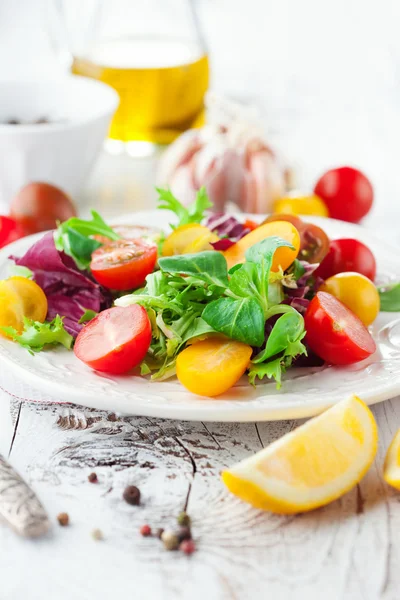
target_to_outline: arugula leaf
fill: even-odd
[[[281,386],[282,369],[281,362],[281,357],[276,358],[276,359],[266,363],[262,363],[258,364],[250,363],[250,366],[248,374],[250,384],[255,386],[255,379],[257,378],[261,380],[265,377],[276,380],[278,390]]]
[[[253,298],[249,297],[236,300],[229,298],[221,298],[206,305],[201,317],[216,331],[224,334],[231,338],[257,347],[263,344],[265,335],[264,330],[264,312],[258,301]]]
[[[285,356],[296,356],[306,352],[305,346],[301,342],[306,333],[304,329],[304,318],[296,311],[292,311],[284,314],[277,320],[267,340],[266,347],[251,361],[256,364],[267,361],[271,358],[283,352]]]
[[[92,220],[84,220],[74,216],[58,226],[57,230],[54,233],[54,239],[57,250],[62,251],[73,258],[78,267],[83,270],[89,268],[91,257],[92,252],[102,244],[94,239],[90,236],[97,235],[103,236],[116,241],[120,236],[109,226],[105,222],[95,210],[91,210]]]
[[[82,324],[90,321],[95,317],[96,317],[98,313],[90,309],[86,309],[84,313],[81,317],[78,322],[78,324]]]
[[[31,353],[36,352],[40,352],[47,345],[52,345],[61,344],[68,349],[72,348],[73,337],[64,329],[62,317],[58,315],[49,323],[42,323],[25,318],[23,319],[24,329],[20,335],[13,327],[1,327],[0,329],[15,341],[25,348]]]
[[[206,251],[194,254],[187,254],[161,258],[158,260],[161,271],[173,274],[182,274],[191,276],[210,285],[216,286],[221,288],[225,288],[229,285],[226,259],[221,253],[213,251]]]
[[[13,276],[17,276],[24,277],[30,279],[32,279],[33,275],[33,273],[29,268],[22,266],[14,264],[11,264],[9,270],[9,277]]]
[[[179,226],[191,223],[200,223],[204,218],[204,213],[207,209],[212,207],[212,203],[210,202],[204,186],[197,193],[195,201],[186,208],[173,194],[169,189],[155,188],[159,195],[159,199],[157,207],[158,209],[169,210],[175,213],[178,218],[178,225],[170,225],[174,229]]]
[[[378,292],[380,297],[380,310],[383,312],[400,312],[400,282],[390,287],[382,287],[378,288]]]

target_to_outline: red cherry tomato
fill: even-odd
[[[22,237],[24,237],[24,232],[18,223],[14,219],[4,216],[0,216],[0,248],[1,248]]]
[[[137,304],[126,307],[114,307],[102,312],[87,324],[79,333],[74,346],[75,355],[92,369],[113,374],[124,374],[139,364],[145,356],[151,341],[151,325],[145,309]]]
[[[376,348],[374,340],[360,319],[340,301],[330,294],[325,292],[318,292],[311,302],[305,315],[306,342],[311,349],[328,363],[338,365],[351,364],[363,360],[375,352]]]
[[[21,189],[11,202],[10,209],[10,215],[20,224],[26,235],[36,233],[42,231],[54,229],[57,221],[63,222],[71,217],[76,216],[76,210],[70,198],[60,189],[50,184],[41,182],[35,182],[27,185]]]
[[[324,279],[326,279],[336,274],[350,271],[359,273],[367,277],[373,282],[376,275],[376,263],[375,258],[371,250],[364,244],[356,239],[348,238],[344,238],[331,241],[328,253],[314,274]]]
[[[157,246],[153,244],[140,239],[132,240],[123,240],[121,239],[107,244],[97,249],[93,254],[90,268],[96,281],[105,287],[115,290],[129,290],[137,288],[144,284],[146,276],[154,270],[155,265],[157,258]]]
[[[244,223],[243,224],[244,228],[248,229],[251,231],[252,231],[258,227],[260,225],[254,221],[250,219],[246,219]]]
[[[330,217],[346,221],[357,223],[370,211],[373,201],[373,189],[372,185],[366,176],[359,170],[346,166],[327,171],[318,181],[314,189],[314,193],[321,197],[327,205]]]

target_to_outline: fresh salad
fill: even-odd
[[[365,359],[376,351],[375,343],[368,329],[381,310],[400,310],[400,287],[379,289],[375,286],[376,264],[372,250],[356,239],[329,240],[324,230],[293,215],[274,214],[257,223],[230,215],[209,213],[212,206],[203,187],[192,204],[186,207],[168,190],[160,189],[158,208],[174,215],[168,232],[140,226],[109,226],[95,210],[88,221],[73,216],[34,243],[23,256],[11,256],[14,262],[9,278],[0,282],[0,332],[33,353],[59,345],[74,351],[77,358],[93,369],[112,374],[140,374],[155,381],[176,377],[189,391],[204,396],[216,396],[225,392],[245,374],[252,385],[265,379],[274,380],[279,389],[284,372],[293,367],[351,364]]]

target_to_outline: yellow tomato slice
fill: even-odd
[[[374,322],[378,315],[380,310],[380,299],[379,294],[374,284],[366,276],[353,272],[343,272],[327,279],[318,290],[330,293],[337,298],[353,312],[357,315],[364,325],[368,326]]]
[[[329,213],[327,207],[321,198],[315,195],[310,196],[294,197],[290,196],[278,199],[274,204],[274,213],[283,213],[297,215],[312,215],[324,217],[328,217]]]
[[[277,236],[284,239],[292,245],[294,249],[287,247],[281,247],[277,249],[274,255],[272,267],[272,271],[278,271],[280,266],[284,270],[290,266],[298,255],[300,247],[300,236],[298,230],[289,221],[274,221],[263,224],[249,233],[223,253],[228,263],[228,268],[231,268],[235,265],[244,262],[247,249],[266,238],[273,236]]]
[[[0,282],[0,326],[9,327],[13,327],[20,333],[23,329],[23,316],[35,321],[44,322],[47,314],[48,306],[47,299],[42,289],[33,281],[23,277],[16,276]]]
[[[218,237],[214,234],[206,227],[195,223],[179,226],[167,237],[164,243],[162,252],[163,256],[170,256],[188,253],[200,252],[206,249],[212,249],[208,242],[218,240]]]
[[[188,390],[196,394],[213,397],[223,393],[232,387],[244,373],[249,363],[253,349],[246,344],[233,340],[210,338],[188,347],[178,355],[176,366],[178,379]]]

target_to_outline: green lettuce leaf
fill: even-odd
[[[259,303],[255,298],[248,297],[235,300],[231,298],[221,298],[206,305],[202,315],[203,320],[211,326],[216,331],[224,334],[231,338],[245,343],[257,347],[262,345],[265,337],[264,328],[265,321],[263,309]]]
[[[380,299],[380,310],[383,312],[400,312],[400,283],[388,287],[384,287],[378,288]]]
[[[159,260],[159,266],[161,271],[173,274],[179,274],[188,275],[194,277],[197,281],[204,282],[210,285],[222,288],[227,288],[229,283],[226,259],[221,253],[213,251],[205,251],[194,254],[187,254],[161,258]]]
[[[159,199],[157,207],[158,209],[169,210],[177,215],[179,224],[170,226],[174,229],[179,226],[191,223],[200,223],[204,218],[206,209],[213,207],[203,186],[197,193],[195,201],[186,208],[168,189],[156,188],[159,195]]]
[[[62,316],[57,315],[53,321],[44,323],[33,321],[24,317],[24,329],[20,335],[13,327],[1,327],[1,330],[22,346],[32,353],[41,351],[45,346],[61,344],[67,349],[71,349],[73,342],[73,337],[64,329]]]

